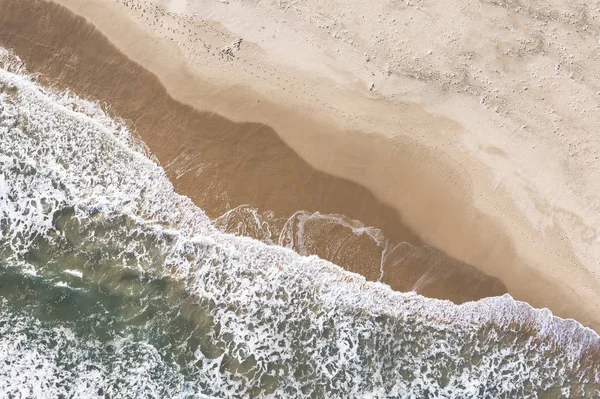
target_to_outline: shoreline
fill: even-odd
[[[115,46],[132,60],[155,74],[173,98],[194,108],[217,113],[229,118],[234,114],[243,119],[252,114],[259,127],[273,125],[273,132],[311,167],[336,177],[361,184],[373,193],[374,199],[393,206],[390,212],[399,214],[408,231],[413,231],[419,241],[432,246],[503,281],[515,299],[526,301],[536,307],[549,307],[557,316],[573,318],[599,331],[600,316],[593,314],[597,307],[598,281],[583,282],[590,276],[586,271],[563,260],[573,255],[568,245],[546,238],[519,216],[509,196],[490,188],[496,185],[490,178],[485,166],[469,167],[478,163],[467,157],[459,158],[460,153],[450,154],[453,146],[462,140],[461,125],[455,121],[429,114],[417,105],[403,105],[393,106],[377,99],[367,99],[357,104],[370,104],[378,117],[383,107],[389,112],[411,117],[404,127],[418,131],[427,137],[420,141],[400,134],[392,138],[375,133],[366,134],[338,123],[303,114],[272,103],[267,96],[241,86],[224,84],[222,89],[202,79],[189,70],[183,56],[157,39],[138,40],[146,34],[133,22],[109,6],[101,11],[91,6],[74,9],[74,1],[59,1],[87,19],[92,11],[97,11],[91,21]],[[446,152],[435,148],[444,136],[451,136],[455,141]],[[363,218],[355,217],[367,225],[379,226]],[[143,58],[158,51],[163,57]],[[503,221],[498,223],[498,217],[512,214]],[[533,242],[518,238],[516,231]],[[126,40],[138,43],[133,47],[127,45]],[[588,290],[575,292],[588,283]],[[389,122],[378,127],[383,130],[393,122]],[[111,28],[107,26],[107,16],[111,17]],[[514,226],[511,234],[507,233],[507,226]],[[541,250],[536,244],[547,246],[548,250]],[[153,146],[144,138],[151,150]]]
[[[7,17],[11,22],[2,23],[5,44],[17,51],[44,83],[60,90],[71,90],[82,96],[107,105],[108,111],[126,122],[148,146],[153,156],[164,168],[178,193],[188,196],[214,220],[220,220],[233,211],[233,226],[223,226],[225,230],[268,241],[279,236],[279,241],[306,231],[304,223],[295,225],[294,220],[298,211],[325,212],[324,217],[305,232],[309,242],[299,247],[291,245],[297,252],[320,256],[373,281],[381,281],[398,290],[407,291],[414,289],[429,296],[461,303],[508,292],[502,282],[427,246],[403,223],[397,212],[379,201],[365,188],[346,180],[333,177],[310,167],[282,142],[273,130],[262,124],[233,122],[214,113],[200,112],[171,98],[156,77],[125,57],[83,19],[74,17],[66,9],[36,1],[29,3],[40,9],[24,8],[22,1],[17,8],[7,9]],[[264,231],[252,229],[258,215],[246,215],[237,209],[248,205],[272,215],[262,222],[270,233],[268,237],[261,236]],[[352,226],[357,223],[358,231],[377,229],[382,229],[383,237],[372,239],[371,234],[354,234]],[[343,212],[341,223],[327,224],[327,218]],[[41,31],[45,33],[43,38],[35,36]],[[75,39],[86,36],[84,41]]]

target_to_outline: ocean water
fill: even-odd
[[[392,290],[318,258],[301,256],[289,249],[221,232],[188,198],[177,195],[165,174],[123,124],[108,117],[98,106],[66,93],[57,94],[41,88],[12,55],[0,50],[0,320],[0,398],[50,397],[147,398],[263,397],[392,398],[600,398],[600,338],[574,321],[556,318],[547,310],[537,310],[507,295],[459,305]],[[297,223],[304,223],[307,215],[299,215]]]

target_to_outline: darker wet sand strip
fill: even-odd
[[[417,234],[405,226],[397,211],[380,201],[369,191],[359,184],[329,175],[310,166],[282,141],[274,130],[263,124],[234,122],[213,113],[202,112],[172,99],[155,76],[127,58],[88,22],[56,4],[35,0],[0,0],[0,45],[13,50],[24,61],[29,72],[39,73],[41,82],[62,90],[68,88],[82,97],[108,104],[111,113],[123,119],[134,128],[166,171],[177,192],[189,197],[211,217],[215,218],[235,207],[246,204],[263,211],[272,211],[277,219],[286,220],[299,210],[329,214],[341,214],[381,230],[388,239],[390,250],[384,263],[384,281],[398,291],[415,289],[429,296],[461,302],[504,293],[507,289],[498,279],[488,276],[471,266],[453,259],[432,248],[423,246]],[[382,248],[374,248],[372,240],[349,232],[337,225],[313,230],[313,245],[307,250],[373,280],[379,279]]]

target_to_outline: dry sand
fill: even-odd
[[[388,266],[382,279],[400,290],[420,284],[421,267],[462,272],[441,276],[442,286],[425,294],[446,296],[485,282],[466,298],[499,291],[497,283],[475,272],[467,263],[501,280],[514,297],[600,329],[598,269],[598,144],[594,132],[598,125],[598,35],[597,6],[559,2],[535,6],[520,2],[370,2],[368,7],[328,1],[262,2],[172,1],[157,5],[141,1],[65,0],[57,1],[92,23],[116,48],[109,48],[91,28],[73,25],[67,13],[46,17],[43,3],[1,0],[1,41],[22,56],[30,69],[46,73],[50,81],[114,105],[116,113],[132,123],[169,173],[178,191],[195,199],[212,197],[216,205],[198,203],[210,213],[246,203],[284,218],[297,210],[339,213],[379,228],[395,242],[405,241],[432,246],[438,249],[400,245],[388,253],[401,267]],[[123,63],[119,50],[133,62]],[[144,78],[139,65],[152,73]],[[230,156],[230,168],[220,160]],[[458,260],[449,260],[440,250]]]

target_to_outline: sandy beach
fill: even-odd
[[[415,289],[425,295],[461,302],[509,292],[515,298],[600,330],[598,215],[598,140],[594,135],[599,116],[598,14],[594,8],[572,9],[565,3],[545,4],[544,11],[524,4],[466,3],[460,13],[452,0],[436,4],[415,0],[392,6],[382,1],[360,12],[338,2],[268,3],[172,1],[158,4],[136,1],[89,0],[30,1],[0,0],[0,45],[13,50],[43,83],[110,105],[110,111],[132,125],[169,176],[177,192],[191,197],[212,219],[247,203],[272,224],[269,235],[280,236],[284,222],[300,211],[340,215],[380,230],[390,242],[381,266],[382,249],[362,234],[358,239],[338,224],[314,226],[314,242],[323,243],[326,237],[350,237],[344,248],[359,248],[346,254],[317,245],[309,251],[401,291]],[[463,24],[444,22],[457,17]]]

